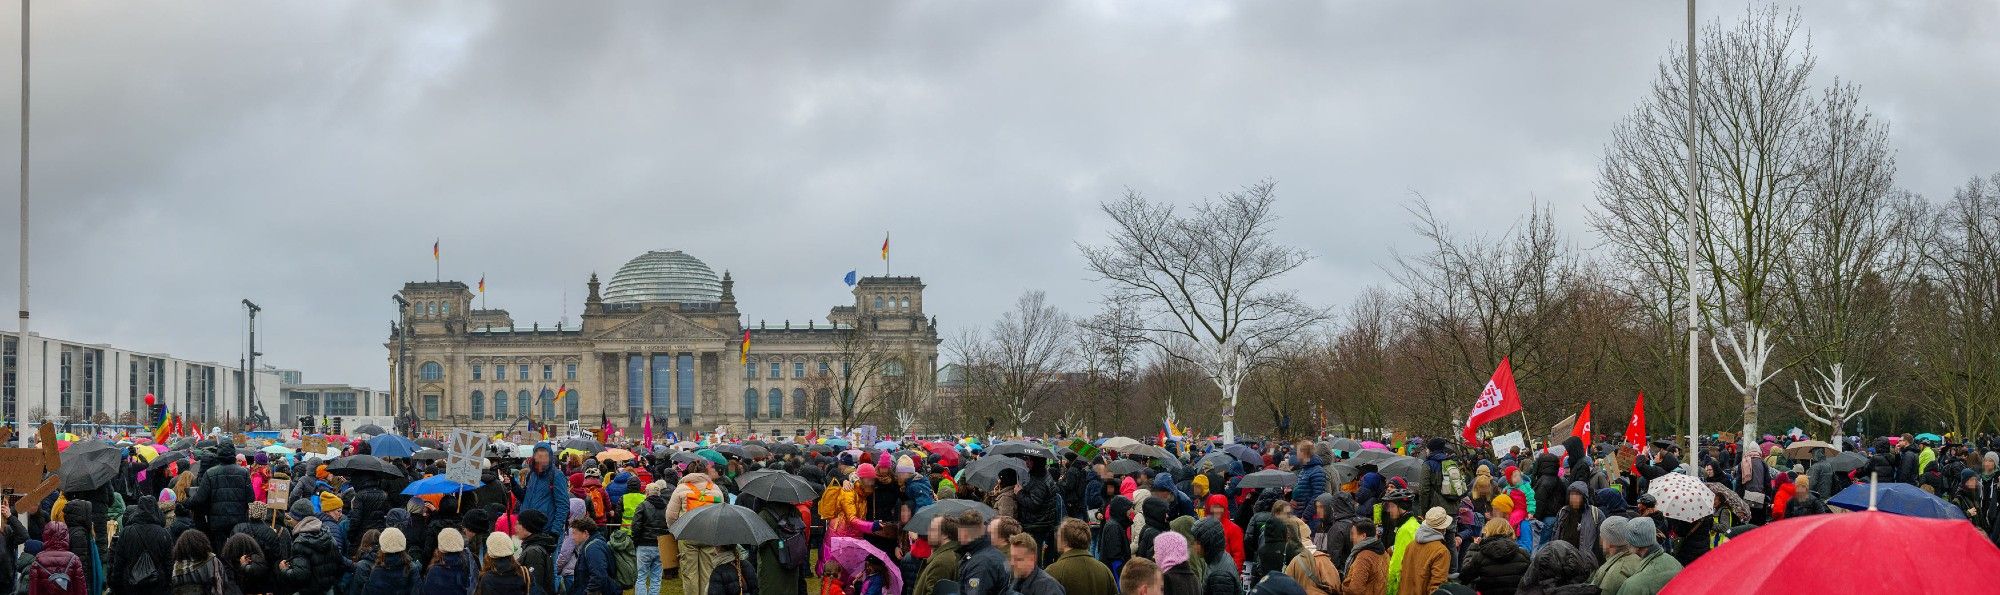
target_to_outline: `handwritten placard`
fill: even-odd
[[[305,455],[315,455],[324,456],[328,445],[327,441],[324,437],[318,436],[307,436],[301,440],[301,446],[300,451]]]
[[[1494,438],[1491,442],[1492,449],[1496,457],[1506,457],[1513,448],[1521,448],[1525,449],[1525,441],[1520,431],[1515,431]]]
[[[478,485],[480,481],[480,471],[483,461],[482,455],[485,451],[490,440],[487,436],[462,429],[454,429],[451,435],[447,453],[446,477],[453,482],[468,485]]]

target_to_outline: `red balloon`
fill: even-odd
[[[144,398],[144,402],[149,406],[154,405],[156,400],[155,395],[151,393],[147,393]]]

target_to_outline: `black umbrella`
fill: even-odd
[[[1135,456],[1166,460],[1172,460],[1175,458],[1173,454],[1160,447],[1149,445],[1142,444],[1121,449],[1121,452],[1129,456]],[[1261,464],[1261,458],[1257,462]]]
[[[686,463],[690,464],[707,460],[689,451],[676,451],[670,457],[670,461],[676,463]]]
[[[148,465],[149,471],[155,472],[165,468],[176,462],[180,462],[183,470],[194,462],[190,453],[181,451],[160,452]]]
[[[784,475],[786,472],[776,469],[757,469],[740,474],[734,479],[739,486],[745,484],[754,479],[765,476],[772,475]]]
[[[1392,459],[1378,463],[1378,472],[1385,477],[1402,477],[1412,486],[1421,485],[1427,469],[1422,460],[1405,456],[1397,456]]]
[[[905,529],[920,535],[925,535],[929,528],[932,519],[940,516],[953,517],[967,510],[979,511],[983,520],[990,520],[998,515],[996,510],[984,504],[972,500],[954,499],[939,500],[915,512],[911,517]]]
[[[798,444],[790,443],[781,443],[770,447],[771,452],[780,455],[796,455],[801,454],[801,449]]]
[[[811,484],[796,476],[782,473],[777,473],[754,477],[749,480],[739,482],[739,491],[743,494],[754,496],[762,500],[796,504],[816,500],[820,494]]]
[[[1125,475],[1143,472],[1147,468],[1144,464],[1138,461],[1130,459],[1118,459],[1110,462],[1106,467],[1113,475]]]
[[[1261,466],[1265,463],[1262,455],[1253,449],[1241,444],[1232,444],[1225,448],[1224,452],[1237,459],[1248,464]]]
[[[1812,466],[1816,469],[1823,468],[1832,473],[1846,473],[1860,468],[1869,464],[1869,459],[1858,452],[1847,451],[1826,459]]]
[[[117,474],[121,467],[119,463],[120,455],[119,449],[104,441],[93,440],[76,443],[61,453],[59,473],[62,478],[62,489],[66,492],[91,490],[107,485]]]
[[[670,528],[670,532],[683,541],[706,545],[726,545],[737,544],[754,546],[778,538],[774,531],[757,516],[756,512],[748,508],[724,503],[717,503],[703,506],[683,516]]]
[[[1228,469],[1238,462],[1236,458],[1225,452],[1219,451],[1214,451],[1203,456],[1197,463],[1197,467],[1206,466],[1213,467],[1219,469]]]
[[[1035,457],[1050,460],[1059,458],[1050,448],[1044,445],[1023,441],[1009,441],[992,446],[985,451],[989,455],[1018,456]]]
[[[442,450],[444,447],[443,443],[438,440],[431,438],[419,438],[414,442],[419,446],[429,448]]]
[[[772,452],[767,448],[763,446],[745,444],[742,448],[745,452],[748,458],[757,459],[772,457]]]
[[[411,457],[411,459],[432,461],[447,458],[448,455],[444,451],[433,448],[427,448],[414,453]]]
[[[1287,488],[1295,486],[1297,482],[1296,474],[1277,470],[1267,470],[1249,474],[1243,477],[1236,486],[1239,489],[1246,489]]]
[[[1331,449],[1351,453],[1362,450],[1361,446],[1359,441],[1349,438],[1336,438],[1329,442]]]
[[[759,439],[752,439],[741,442],[741,444],[746,447],[753,446],[763,447],[768,449],[771,444]]]
[[[836,449],[834,446],[825,444],[814,444],[807,448],[808,451],[818,453],[833,453]]]
[[[1336,486],[1350,482],[1359,477],[1360,473],[1356,466],[1348,463],[1333,463],[1325,466],[1329,475],[1329,480],[1332,485]]]
[[[1392,452],[1372,449],[1366,449],[1355,453],[1349,460],[1349,462],[1356,465],[1371,464],[1379,464],[1383,461],[1392,460],[1399,456]]]
[[[988,492],[995,487],[1002,469],[1014,469],[1017,478],[1025,478],[1028,472],[1026,464],[1019,459],[1002,456],[989,456],[970,463],[964,468],[965,482]]]
[[[357,473],[376,473],[398,477],[404,476],[401,470],[378,457],[371,455],[362,454],[342,457],[327,465],[327,471],[332,474],[351,475]]]
[[[577,437],[565,441],[558,450],[565,449],[574,449],[582,451],[594,456],[596,454],[604,450],[604,446],[595,439],[584,437]]]
[[[740,459],[746,459],[751,458],[745,448],[736,444],[722,444],[712,448],[717,452]]]
[[[383,435],[389,433],[378,425],[372,424],[365,424],[352,430],[351,434],[356,435],[364,434],[373,435]]]

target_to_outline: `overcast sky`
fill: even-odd
[[[605,276],[647,249],[681,249],[735,275],[739,304],[750,321],[818,318],[849,297],[839,278],[850,269],[880,274],[879,242],[892,232],[895,272],[925,277],[929,310],[951,331],[992,321],[1024,289],[1042,289],[1071,313],[1088,314],[1101,289],[1088,278],[1074,243],[1102,241],[1106,224],[1095,205],[1129,188],[1184,203],[1271,177],[1279,184],[1282,239],[1308,247],[1317,259],[1286,281],[1314,301],[1339,308],[1365,286],[1387,282],[1381,266],[1412,239],[1403,203],[1420,191],[1462,228],[1515,221],[1535,198],[1549,203],[1581,243],[1596,164],[1612,125],[1644,96],[1661,57],[1683,42],[1681,2],[1460,3],[1456,2],[132,2],[38,2],[34,16],[33,312],[37,332],[232,364],[241,354],[241,297],[263,304],[266,362],[304,370],[307,381],[387,386],[385,334],[400,283],[432,278],[431,241],[442,239],[444,278],[489,282],[488,305],[552,327],[566,308],[574,325],[591,271]],[[1820,57],[1820,75],[1858,82],[1865,103],[1890,121],[1902,186],[1937,199],[1971,176],[1999,171],[2000,4],[1989,2],[1809,2],[1804,15]],[[0,91],[0,189],[15,187],[16,92]],[[15,302],[17,223],[10,203],[0,221],[4,302]],[[1704,4],[1703,19],[1741,18],[1742,2]],[[0,10],[0,45],[17,44],[18,13]],[[13,47],[0,65],[0,88],[19,80]]]

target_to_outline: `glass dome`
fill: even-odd
[[[708,265],[696,258],[677,250],[673,251],[650,251],[633,259],[621,267],[612,278],[603,299],[608,303],[665,302],[688,303],[717,303],[721,297],[721,281]]]

